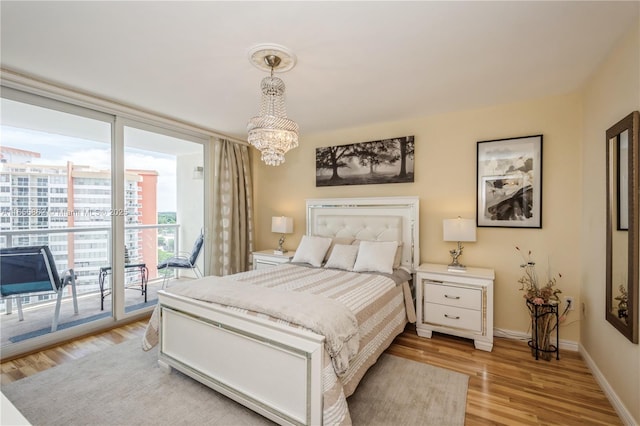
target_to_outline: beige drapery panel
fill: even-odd
[[[250,255],[253,249],[253,229],[252,184],[249,149],[248,147],[224,139],[212,138],[212,145],[210,162],[211,170],[209,174],[211,193],[211,212],[206,219],[207,227],[209,233],[206,250],[208,263],[208,274],[221,276],[249,270]]]

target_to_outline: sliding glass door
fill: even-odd
[[[203,162],[204,141],[156,127],[127,121],[123,129],[124,140],[125,210],[125,238],[124,245],[129,257],[125,259],[123,283],[125,313],[144,308],[157,301],[156,293],[165,283],[165,273],[167,280],[177,278],[172,270],[158,269],[157,265],[172,257],[188,255],[203,226],[204,195]],[[142,274],[146,274],[146,298],[138,291],[143,283]],[[193,271],[184,268],[182,278],[193,277]],[[204,257],[201,253],[196,262],[201,271]]]
[[[164,270],[158,270],[158,264],[171,257],[187,255],[203,227],[204,195],[204,152],[207,138],[159,127],[3,87],[1,100],[0,179],[0,249],[30,246],[49,246],[57,271],[73,270],[76,277],[79,311],[74,313],[70,285],[64,291],[57,330],[52,331],[56,292],[26,292],[0,296],[1,354],[27,351],[61,339],[84,333],[152,310],[157,300],[156,293],[163,286]],[[183,280],[194,276],[194,271],[188,269],[180,273],[168,272],[166,279]],[[204,257],[201,252],[197,263],[201,271]],[[22,315],[17,314],[20,301]]]
[[[111,206],[112,181],[111,176],[112,136],[113,116],[17,91],[3,88],[1,104],[0,179],[0,247],[48,246],[53,256],[55,269],[61,274],[66,270],[72,270],[76,277],[79,311],[76,315],[71,302],[71,287],[66,287],[59,317],[58,332],[90,321],[111,317],[111,305],[100,310],[100,301],[95,296],[100,291],[99,272],[101,267],[108,263],[110,242],[112,235]],[[56,296],[53,292],[26,293],[0,298],[0,310],[2,325],[2,346],[18,343],[51,333]],[[16,307],[19,301],[22,306],[22,321]]]

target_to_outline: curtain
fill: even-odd
[[[210,185],[212,193],[211,211],[206,220],[208,230],[207,265],[208,274],[220,276],[232,274],[249,270],[250,255],[253,250],[253,229],[252,184],[249,150],[246,146],[223,139],[212,138],[211,162]]]

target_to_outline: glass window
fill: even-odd
[[[189,251],[203,225],[204,194],[203,179],[193,177],[193,169],[203,165],[203,145],[174,135],[169,135],[148,126],[144,128],[124,126],[125,184],[124,202],[125,228],[125,245],[130,265],[147,264],[150,282],[159,282],[163,277],[155,266],[168,258],[177,254],[176,245],[169,248],[163,243],[167,240],[176,241],[183,251]],[[125,272],[125,286],[134,288],[141,280],[137,268],[127,268]],[[138,298],[132,298],[125,293],[127,311],[144,307]],[[193,276],[190,270],[185,270],[181,276],[186,279]]]
[[[59,272],[72,267],[77,278],[80,312],[76,317],[66,300],[62,305],[59,329],[83,325],[87,322],[111,317],[118,319],[137,309],[152,309],[164,276],[158,276],[157,264],[170,257],[189,251],[203,227],[204,195],[203,171],[205,138],[139,123],[124,118],[117,121],[119,128],[114,128],[115,116],[3,87],[0,109],[0,229],[0,247],[49,245]],[[27,294],[20,296],[26,306],[31,305],[24,321],[17,325],[17,317],[3,317],[0,339],[3,347],[28,335],[38,337],[50,332],[52,306],[56,299],[48,294]],[[112,253],[123,256],[126,263],[121,277],[115,277],[116,294],[111,294],[114,265]],[[136,264],[144,264],[149,272],[146,295],[141,293],[141,270]],[[169,275],[175,279],[188,279],[194,276],[191,270]],[[6,308],[6,300],[0,300],[0,315]],[[124,241],[124,247],[114,247],[113,240]],[[198,263],[201,270],[204,257],[201,253]],[[67,288],[64,298],[69,299],[71,291]],[[34,315],[42,306],[44,314]]]
[[[93,200],[100,200],[108,209],[110,205],[111,159],[111,116],[104,116],[107,121],[65,111],[79,111],[79,108],[47,100],[44,104],[52,104],[55,108],[44,107],[39,98],[26,95],[27,103],[12,96],[1,99],[1,156],[4,160],[0,169],[0,182],[9,182],[8,191],[3,187],[2,192],[8,196],[0,200],[0,212],[3,218],[3,246],[8,247],[47,245],[53,254],[56,269],[61,273],[71,267],[78,276],[77,291],[81,301],[79,315],[74,315],[72,303],[63,303],[59,316],[60,329],[92,320],[97,313],[99,288],[98,278],[100,265],[108,264],[109,254],[108,242],[111,237],[111,223],[108,216],[97,221],[83,209],[82,198],[74,193],[74,189],[87,189],[82,183],[88,179],[103,180],[107,193],[92,193]],[[12,340],[20,341],[24,335],[39,336],[50,332],[55,297],[48,294],[27,294],[22,296],[24,308],[31,307],[24,315],[26,319],[18,324],[18,315],[2,317],[2,345],[10,344]],[[95,247],[77,247],[74,242],[79,235],[95,243]],[[87,296],[93,296],[95,308],[83,304]],[[65,299],[71,298],[71,289],[68,285],[64,294]],[[6,299],[0,302],[0,313],[6,309]],[[79,214],[67,214],[76,210]],[[110,316],[110,304],[106,311]],[[94,111],[86,115],[97,115]],[[9,226],[4,226],[6,218]]]

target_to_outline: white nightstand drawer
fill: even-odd
[[[451,306],[477,310],[481,309],[482,305],[482,288],[469,288],[461,287],[445,283],[441,284],[424,281],[424,302]]]
[[[424,322],[431,324],[441,325],[454,328],[480,332],[482,331],[482,313],[481,311],[430,303],[424,303]]]
[[[255,259],[254,262],[254,270],[260,269],[271,268],[281,264],[276,262],[264,261],[259,259]]]
[[[416,313],[417,317],[416,330],[419,336],[431,338],[433,332],[443,333],[473,339],[475,347],[487,351],[491,351],[493,346],[493,283],[495,276],[493,269],[476,268],[468,267],[465,272],[455,271],[449,271],[447,265],[425,263],[418,267],[416,273]]]
[[[294,257],[295,253],[294,251],[288,251],[282,254],[278,254],[274,253],[274,250],[263,250],[263,251],[252,252],[253,260],[253,270],[259,269],[270,268],[281,264],[290,262],[293,257]]]

